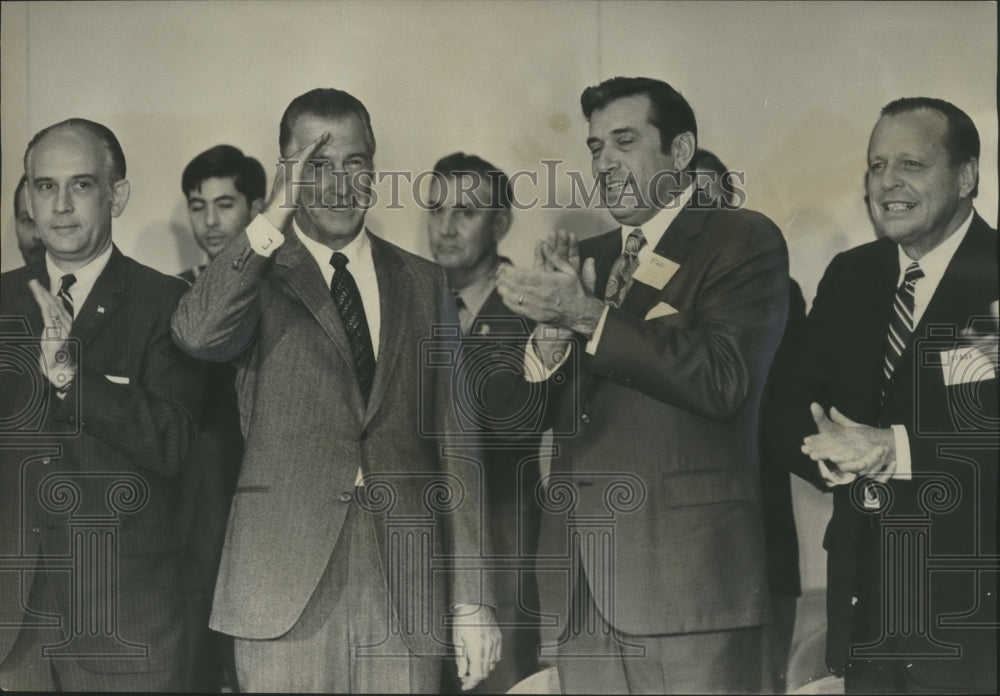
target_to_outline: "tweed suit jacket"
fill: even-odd
[[[383,578],[372,578],[387,585],[409,646],[416,654],[441,654],[449,634],[441,619],[449,603],[494,604],[491,574],[469,567],[490,547],[480,518],[482,477],[475,437],[461,437],[453,405],[452,380],[447,361],[457,350],[459,336],[435,332],[434,326],[457,325],[457,312],[442,269],[369,233],[378,284],[381,315],[380,345],[371,396],[366,406],[358,386],[345,329],[315,260],[291,232],[270,259],[254,253],[245,234],[234,239],[201,274],[180,304],[172,322],[175,339],[190,355],[204,360],[237,361],[237,388],[246,447],[226,534],[211,620],[211,628],[242,638],[274,638],[288,631],[300,616],[328,564],[353,496],[356,471],[363,470],[370,514],[383,560]]]

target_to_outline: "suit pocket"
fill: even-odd
[[[668,474],[664,478],[667,504],[672,507],[696,506],[743,500],[754,500],[756,496],[754,487],[740,472],[733,470],[713,470],[709,471]]]

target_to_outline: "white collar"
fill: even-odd
[[[952,258],[965,237],[973,219],[974,211],[970,211],[969,215],[963,223],[947,238],[921,257],[918,262],[925,278],[932,279],[932,283],[935,287],[943,276]],[[902,246],[898,246],[900,270],[899,283],[901,283],[906,269],[913,261],[904,251]]]
[[[106,250],[96,256],[83,266],[71,272],[75,279],[73,286],[69,289],[69,293],[73,300],[75,312],[78,313],[97,280],[105,268],[112,254],[114,244],[109,244]],[[50,290],[54,296],[61,286],[61,278],[68,273],[58,267],[51,253],[47,251],[45,257],[46,268],[49,278]]]
[[[333,277],[334,270],[330,262],[334,252],[327,246],[309,237],[304,233],[293,219],[292,226],[293,230],[306,249],[315,260],[328,286]],[[361,231],[349,243],[338,251],[348,258],[348,266],[357,269],[360,265],[358,260],[363,260],[366,254],[369,259],[371,254],[367,228],[363,227]],[[352,274],[356,272],[352,270]]]

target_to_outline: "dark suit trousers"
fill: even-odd
[[[585,580],[581,576],[577,583],[569,626],[559,645],[556,660],[562,691],[567,694],[676,694],[759,693],[761,681],[762,630],[759,626],[723,631],[651,636],[626,634],[609,625],[598,611]]]
[[[410,652],[398,631],[390,630],[391,612],[371,517],[358,506],[357,497],[365,493],[358,489],[325,572],[302,614],[289,632],[278,638],[269,640],[234,639],[236,669],[240,690],[248,692],[351,693],[428,693],[437,691],[439,683],[439,660],[418,658]]]

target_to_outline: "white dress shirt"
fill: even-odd
[[[106,266],[112,253],[113,246],[109,244],[107,249],[85,265],[71,272],[75,278],[75,282],[67,292],[71,298],[74,310],[74,318],[79,315],[96,281]],[[59,268],[50,253],[46,252],[45,259],[46,267],[50,282],[49,290],[54,297],[58,294],[61,284],[61,278],[68,273]]]

